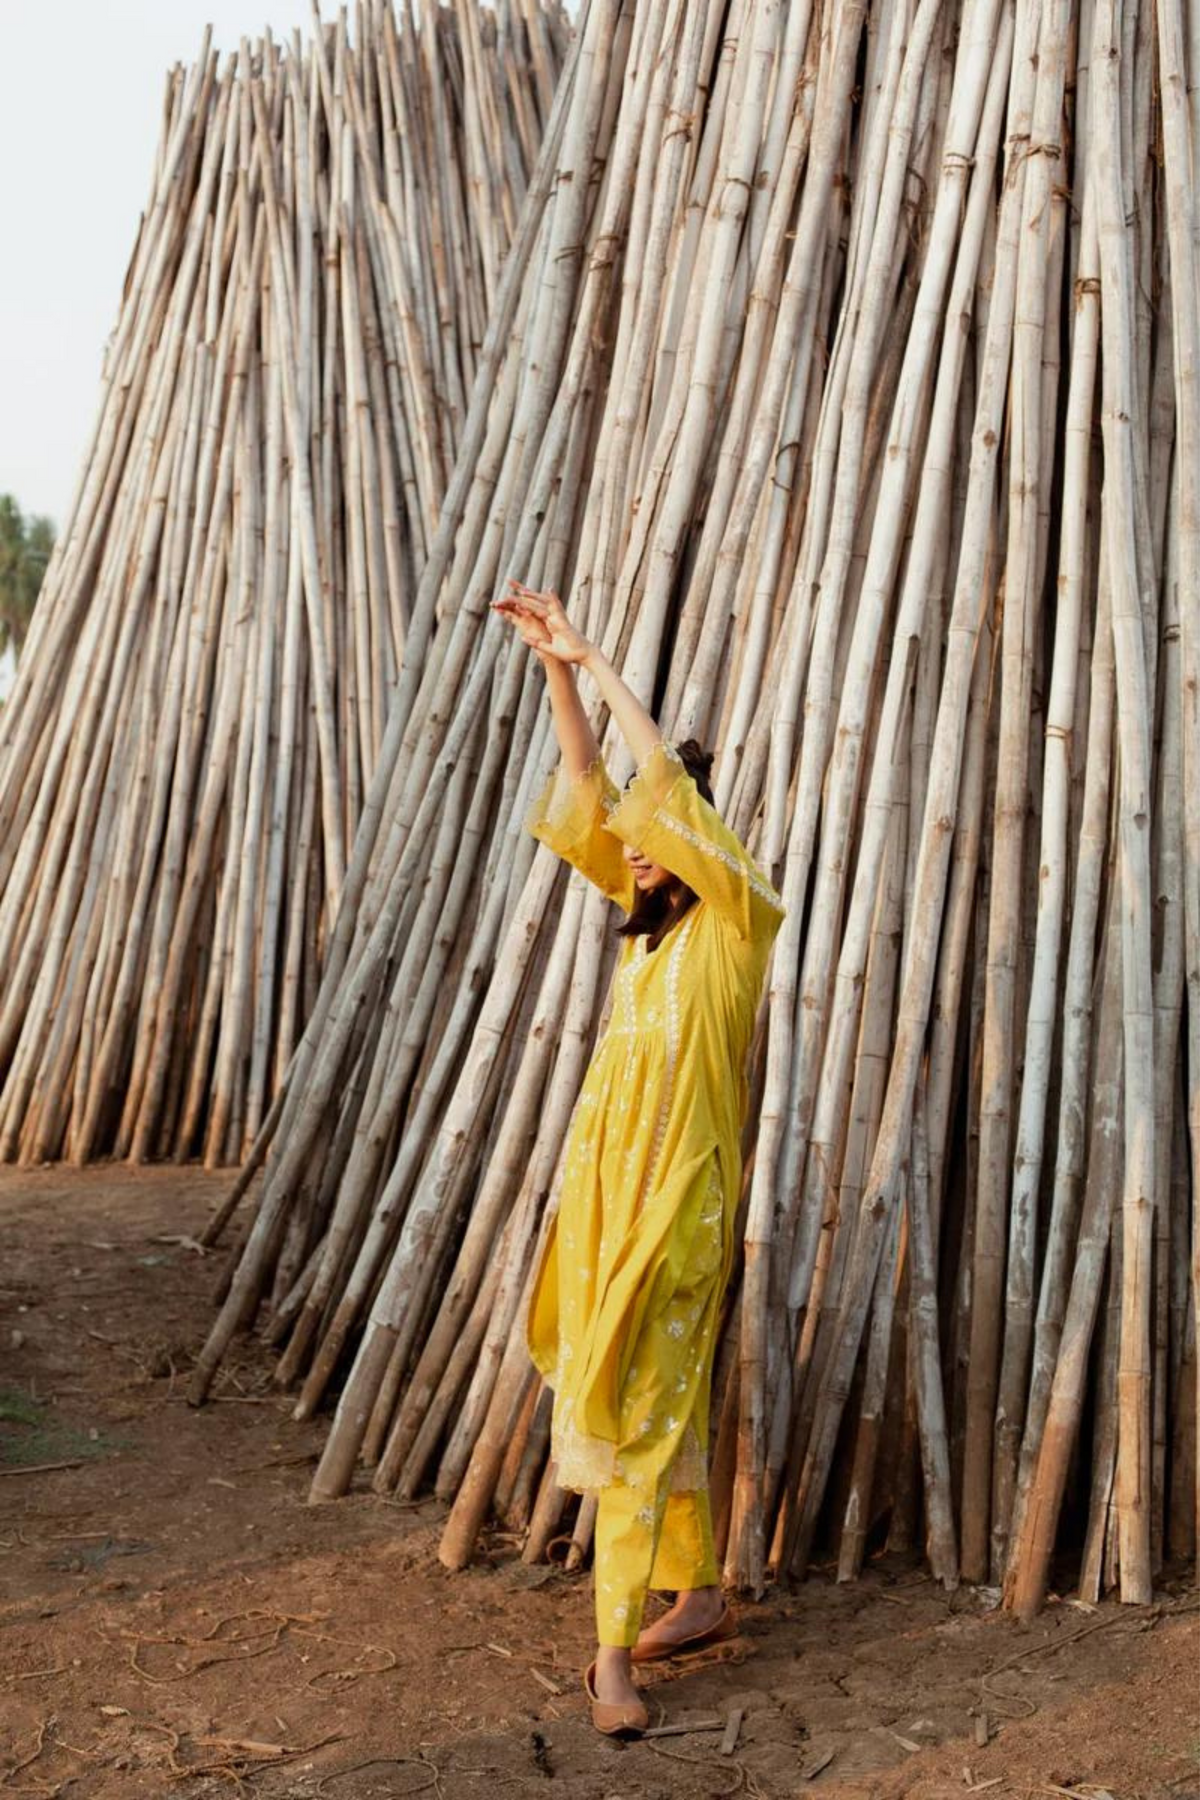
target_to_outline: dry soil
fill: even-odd
[[[741,1610],[742,1638],[720,1653],[659,1669],[648,1686],[653,1717],[678,1731],[624,1746],[595,1736],[586,1717],[579,1676],[590,1654],[588,1577],[522,1565],[514,1542],[493,1535],[468,1572],[450,1576],[436,1560],[440,1505],[395,1506],[361,1489],[332,1507],[310,1508],[305,1494],[325,1425],[293,1423],[262,1344],[245,1341],[200,1412],[185,1403],[186,1372],[208,1325],[219,1253],[202,1254],[195,1240],[227,1183],[192,1169],[0,1171],[0,1794],[99,1800],[251,1794],[265,1800],[366,1800],[428,1793],[435,1800],[502,1800],[542,1794],[579,1800],[815,1796],[823,1800],[937,1800],[960,1795],[1200,1800],[1196,1597],[1180,1572],[1168,1573],[1154,1607],[1085,1609],[1058,1599],[1029,1630],[998,1612],[988,1591],[943,1592],[916,1569],[875,1561],[860,1584],[840,1586],[825,1573]],[[735,1744],[723,1754],[726,1724],[741,1713]]]

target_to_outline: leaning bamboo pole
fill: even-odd
[[[1100,260],[1104,398],[1105,520],[1113,587],[1112,610],[1120,762],[1119,845],[1125,1065],[1120,1344],[1118,1370],[1120,1421],[1117,1462],[1121,1598],[1146,1604],[1153,1594],[1150,1561],[1150,1315],[1154,1196],[1154,1048],[1150,898],[1151,723],[1144,636],[1146,614],[1153,622],[1157,599],[1152,570],[1139,565],[1135,489],[1139,476],[1132,437],[1138,405],[1133,372],[1132,265],[1123,200],[1121,160],[1125,150],[1119,112],[1121,82],[1130,80],[1128,60],[1118,55],[1119,14],[1104,0],[1097,0],[1093,40],[1094,130]]]
[[[303,1418],[336,1403],[311,1497],[334,1500],[366,1465],[379,1492],[434,1490],[450,1507],[441,1555],[461,1566],[493,1511],[527,1534],[524,1555],[586,1556],[594,1517],[557,1486],[548,1401],[524,1354],[522,1319],[583,1069],[606,1019],[615,948],[607,902],[536,849],[522,821],[556,759],[539,671],[487,606],[510,576],[554,588],[672,735],[711,741],[718,803],[787,901],[753,1047],[737,1252],[714,1385],[714,1500],[727,1581],[757,1591],[828,1549],[851,1577],[882,1538],[921,1549],[942,1582],[994,1578],[1020,1613],[1039,1606],[1060,1553],[1089,1592],[1145,1599],[1164,1554],[1195,1539],[1200,860],[1195,604],[1198,507],[1197,36],[1173,0],[838,0],[827,8],[765,0],[588,0],[552,91],[544,15],[509,6],[496,29],[533,72],[508,92],[489,75],[492,39],[463,4],[455,10],[463,116],[434,72],[452,23],[384,26],[370,58],[339,27],[298,52],[174,81],[160,166],[212,198],[198,227],[165,189],[139,242],[113,383],[60,582],[128,572],[164,602],[147,641],[53,593],[40,644],[68,619],[102,678],[46,648],[75,705],[140,773],[137,814],[46,711],[28,740],[41,780],[76,790],[123,848],[115,887],[36,787],[13,790],[12,926],[47,938],[45,968],[26,950],[0,1024],[15,1083],[0,1122],[11,1148],[107,1142],[110,1084],[135,1034],[118,1147],[249,1158],[211,1237],[241,1208],[214,1324],[189,1390],[201,1402],[236,1334],[259,1324]],[[157,671],[163,712],[107,703],[109,672]],[[141,509],[102,529],[130,445]],[[335,917],[325,874],[333,800],[346,843]],[[630,759],[584,691],[615,779]],[[1073,1465],[1089,1498],[1080,1535],[1066,1498]],[[168,315],[182,344],[141,365]],[[215,1092],[180,1048],[184,1028],[200,1043]],[[44,1017],[27,1036],[20,997],[35,991]],[[446,179],[460,128],[462,185]]]
[[[508,0],[489,11],[459,1],[397,16],[385,6],[361,9],[353,41],[344,16],[281,48],[268,38],[221,62],[206,39],[195,69],[171,71],[154,183],[105,364],[99,422],[0,733],[0,922],[15,950],[0,1010],[0,1156],[10,1159],[201,1156],[211,1165],[242,1160],[272,1109],[328,952],[356,833],[405,651],[419,654],[438,625],[415,599],[462,431],[487,313],[540,143],[566,41],[565,15]]]
[[[522,248],[530,281],[496,370],[504,398],[455,480],[470,478],[456,554],[439,567],[440,603],[456,618],[436,669],[414,672],[402,725],[389,726],[388,799],[396,805],[387,842],[376,840],[343,971],[325,983],[298,1112],[269,1155],[266,1189],[228,1304],[193,1385],[201,1397],[231,1330],[254,1316],[288,1211],[296,1157],[326,1153],[328,1130],[375,1150],[325,1168],[340,1246],[309,1236],[324,1274],[285,1349],[281,1377],[303,1378],[309,1413],[354,1354],[313,1497],[345,1491],[361,1454],[378,1485],[413,1492],[440,1453],[439,1494],[457,1496],[442,1551],[461,1563],[494,1501],[529,1524],[536,1555],[563,1511],[516,1326],[550,1178],[610,967],[601,906],[552,903],[541,863],[529,868],[519,820],[546,763],[529,671],[491,647],[486,618],[472,602],[510,570],[571,586],[578,612],[644,693],[669,630],[668,727],[735,730],[737,773],[717,783],[740,830],[765,806],[762,852],[793,906],[778,950],[738,1318],[744,1355],[728,1574],[759,1585],[769,1558],[801,1569],[817,1532],[838,1432],[870,1315],[858,1463],[840,1556],[858,1566],[866,1525],[904,1477],[876,1458],[897,1292],[911,1293],[913,1429],[920,1434],[928,1550],[939,1575],[956,1580],[956,1534],[1009,1565],[1009,1593],[1024,1609],[1059,1531],[1060,1480],[1082,1419],[1094,1319],[1109,1246],[1117,1242],[1105,1369],[1124,1357],[1120,1405],[1097,1412],[1097,1455],[1118,1471],[1120,1542],[1103,1567],[1136,1591],[1138,1546],[1169,1487],[1166,1412],[1177,1403],[1190,1367],[1163,1339],[1168,1303],[1126,1286],[1129,1242],[1144,1271],[1145,1219],[1135,1199],[1118,1206],[1123,1063],[1113,1062],[1114,1021],[1138,1032],[1107,808],[1114,670],[1112,549],[1101,545],[1095,354],[1102,328],[1136,384],[1156,367],[1110,255],[1106,315],[1097,251],[1102,109],[1082,86],[1075,137],[1062,124],[1071,53],[1091,51],[1093,8],[871,9],[870,77],[857,113],[850,89],[863,11],[844,6],[827,32],[797,10],[755,9],[750,31],[702,6],[663,19],[593,7],[582,22],[564,109],[562,168],[602,171],[589,200],[577,180],[545,206]],[[516,856],[500,908],[487,909],[477,1000],[436,1010],[461,1071],[424,1083],[402,1051],[404,1019],[432,1021],[397,978],[384,1038],[351,1025],[405,916],[420,943],[419,851],[433,757],[415,729],[431,727],[443,755],[489,695],[506,727],[497,827],[460,859],[453,893]],[[974,1359],[961,1450],[969,1500],[955,1500],[943,1393],[945,1257],[1002,1278],[960,1287],[966,1337],[992,1348]],[[884,844],[908,815],[899,997],[866,971]],[[1144,467],[1125,486],[1125,545],[1156,550],[1150,582],[1172,569],[1181,509]],[[1122,726],[1148,781],[1147,627],[1125,602]],[[1088,954],[1102,904],[1110,921],[1090,1140],[1078,1128],[1088,1084]],[[1074,272],[1070,391],[1056,387],[1056,298],[1045,260]],[[999,1112],[956,1050],[969,969],[978,1070],[1000,1057],[1006,1096]],[[910,166],[933,188],[933,224],[898,236],[901,181]],[[1045,721],[1033,710],[1033,620],[1046,607],[1052,702]],[[924,725],[911,766],[891,758],[914,668]],[[1025,795],[1044,761],[1043,858],[1023,850]],[[968,1184],[948,1178],[955,1143],[982,1122],[985,1152]],[[708,97],[694,139],[672,124],[671,95],[698,84]],[[1068,227],[1049,169],[1072,155],[1084,199]],[[845,256],[826,222],[836,182],[862,197],[846,221]],[[569,983],[570,1031],[548,1060],[544,1024]],[[1039,1165],[1056,1171],[1047,1238],[1036,1229]],[[1171,1132],[1173,1085],[1151,1079],[1155,1130]],[[1176,1400],[1151,1391],[1126,1315]],[[1007,169],[997,210],[990,175],[1008,108]],[[1144,85],[1126,90],[1124,128],[1145,131]],[[1170,1059],[1172,1013],[1164,975],[1155,1032]],[[594,334],[600,305],[616,308],[607,362]],[[1143,812],[1179,807],[1165,770]],[[933,45],[957,44],[955,71],[935,80]],[[974,440],[970,479],[950,481],[959,443]],[[460,1120],[487,1119],[487,1144],[468,1148]],[[1060,990],[1056,946],[1070,923],[1071,958]],[[1057,527],[1047,500],[1061,477],[1068,505]],[[888,307],[904,322],[899,342],[879,334]],[[944,568],[954,604],[926,603]],[[1126,417],[1149,416],[1149,396],[1129,393]],[[1180,682],[1184,657],[1161,659],[1161,678]],[[819,334],[834,347],[825,371],[811,357]],[[648,120],[663,135],[655,158],[642,146]],[[739,197],[759,166],[758,206]],[[713,283],[698,293],[690,275],[703,263]]]

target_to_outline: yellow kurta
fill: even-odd
[[[599,760],[572,782],[560,766],[529,813],[528,829],[629,912],[638,891],[621,849],[624,841],[678,876],[701,897],[651,953],[644,936],[621,940],[609,1026],[596,1046],[570,1123],[559,1211],[550,1228],[529,1308],[528,1343],[534,1362],[556,1391],[551,1444],[561,1486],[586,1490],[620,1482],[639,1488],[664,1480],[679,1490],[704,1486],[712,1357],[720,1305],[732,1260],[734,1219],[741,1179],[740,1135],[748,1096],[744,1067],[771,946],[784,914],[779,896],[697,786],[673,748],[659,744],[622,795]]]

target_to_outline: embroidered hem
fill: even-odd
[[[565,765],[560,761],[527,812],[524,826],[534,837],[540,837],[543,830],[552,833],[575,833],[602,808],[607,811],[612,804],[604,786],[604,763],[599,751],[584,771],[572,777],[567,775]],[[589,809],[587,801],[587,789],[594,789],[593,804]]]
[[[626,1464],[612,1441],[591,1436],[577,1429],[571,1421],[571,1406],[568,1402],[559,1406],[566,1417],[552,1432],[551,1453],[556,1465],[555,1478],[560,1487],[569,1491],[586,1492],[618,1484],[634,1487],[650,1486],[656,1478],[647,1472]],[[707,1487],[707,1459],[702,1449],[693,1423],[689,1420],[670,1466],[669,1487],[672,1492],[695,1492]]]
[[[655,814],[655,822],[671,830],[691,844],[694,848],[720,860],[733,871],[744,875],[750,887],[782,917],[786,910],[779,895],[757,872],[751,864],[741,862],[722,847],[702,837],[683,822],[659,807]]]

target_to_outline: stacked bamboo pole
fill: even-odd
[[[313,1000],[401,661],[424,657],[439,620],[416,594],[456,455],[509,241],[539,152],[567,39],[565,13],[524,0],[404,8],[363,0],[351,34],[345,15],[282,48],[267,38],[221,63],[206,39],[196,66],[170,75],[154,180],[105,361],[96,430],[0,729],[0,937],[9,951],[0,1011],[0,1158],[204,1156],[209,1163],[240,1161],[267,1116]]]
[[[941,1581],[994,1579],[1022,1614],[1039,1606],[1059,1550],[1084,1591],[1144,1600],[1163,1558],[1195,1549],[1198,1241],[1193,1178],[1200,1147],[1199,223],[1200,37],[1184,0],[794,0],[590,0],[581,11],[489,321],[386,714],[380,715],[321,983],[292,1006],[308,1023],[226,1213],[265,1163],[191,1387],[201,1401],[235,1332],[261,1322],[304,1418],[341,1392],[312,1498],[342,1494],[363,1461],[381,1492],[432,1487],[452,1505],[441,1554],[459,1566],[492,1511],[523,1532],[531,1559],[566,1532],[568,1562],[586,1555],[595,1511],[559,1491],[521,1323],[575,1095],[603,1014],[615,947],[607,904],[534,846],[521,821],[556,758],[539,670],[488,613],[508,575],[556,588],[673,736],[714,744],[717,803],[779,885],[787,904],[753,1054],[740,1245],[714,1387],[714,1503],[729,1580],[756,1590],[832,1548],[847,1579],[876,1545],[921,1546]],[[298,409],[325,456],[323,394],[248,382],[246,313],[264,281],[286,282],[277,229],[245,246],[224,372],[268,441]],[[177,398],[171,467],[196,455],[197,411]],[[241,656],[229,718],[254,716],[259,664]],[[288,834],[325,831],[317,780]],[[178,655],[207,669],[219,650],[200,632]],[[618,781],[630,763],[609,728],[604,748]],[[245,551],[220,574],[239,593]],[[99,777],[87,806],[113,809]]]
[[[286,1096],[262,1194],[192,1391],[200,1398],[232,1333],[265,1306],[304,1416],[345,1381],[313,1497],[343,1492],[361,1455],[384,1491],[433,1483],[453,1505],[442,1553],[460,1563],[493,1505],[542,1553],[566,1506],[546,1459],[548,1410],[523,1353],[519,1323],[572,1100],[602,1009],[612,950],[602,905],[531,852],[520,818],[553,756],[535,674],[490,628],[482,603],[510,571],[570,588],[574,608],[676,735],[705,731],[719,742],[718,801],[780,881],[788,903],[757,1051],[741,1265],[719,1370],[714,1479],[731,1580],[803,1570],[820,1533],[837,1538],[840,1573],[856,1574],[873,1530],[911,1542],[922,1496],[928,1558],[942,1580],[997,1578],[1022,1612],[1041,1600],[1071,1478],[1085,1589],[1145,1599],[1162,1554],[1194,1546],[1196,1022],[1195,642],[1196,430],[1195,53],[1179,7],[914,5],[587,10],[561,94],[562,149],[551,199],[531,205],[509,273],[518,289],[492,390],[475,392],[473,449],[460,459],[423,591],[456,617],[426,668],[405,670],[355,854],[354,897]],[[592,1514],[583,1507],[571,1555],[586,1550]],[[448,836],[445,879],[424,876]]]

